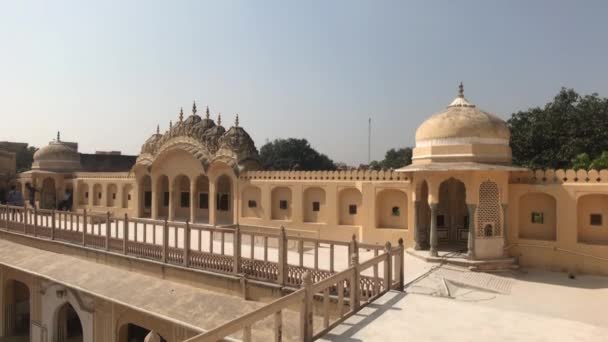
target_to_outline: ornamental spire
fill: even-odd
[[[170,120],[169,130],[171,131],[172,129],[172,120]]]
[[[62,141],[60,139],[60,131],[57,131],[57,140],[56,138],[57,142],[58,142]]]
[[[192,114],[195,115],[196,115],[197,111],[197,108],[196,103],[197,102],[193,101]]]
[[[156,129],[156,134],[160,134],[160,129],[158,123]]]
[[[221,126],[221,113],[218,113],[217,125],[220,126]]]
[[[240,114],[236,113],[235,122],[235,127],[239,127],[239,115]]]
[[[463,98],[464,98],[464,87],[462,82],[460,82],[459,88],[458,97]]]
[[[183,120],[183,107],[180,107],[179,120],[181,123]]]
[[[210,112],[209,107],[210,106],[206,105],[206,119],[210,119]]]

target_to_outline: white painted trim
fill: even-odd
[[[470,144],[480,144],[503,145],[509,145],[509,139],[497,138],[468,137],[450,137],[452,138],[429,139],[421,140],[416,142],[416,147],[444,146],[448,146]]]

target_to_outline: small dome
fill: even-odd
[[[509,145],[510,131],[505,121],[489,113],[479,109],[465,98],[462,83],[459,89],[459,94],[445,110],[432,116],[421,124],[416,131],[416,149],[413,160],[422,161],[472,161],[506,163],[511,162],[511,153]]]
[[[510,138],[510,132],[505,122],[499,118],[487,112],[478,109],[475,105],[471,104],[465,99],[462,93],[445,110],[432,116],[421,124],[416,131],[416,143],[423,143],[438,139],[465,138],[469,138],[473,142],[476,138],[487,139],[496,139],[496,141],[506,141],[507,143]]]
[[[60,141],[59,136],[57,140],[51,142],[46,146],[39,149],[34,153],[33,158],[32,169],[55,171],[72,171],[80,168],[80,156],[74,144]]]

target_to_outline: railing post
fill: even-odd
[[[106,250],[109,250],[110,248],[110,239],[111,229],[110,212],[108,211],[106,215],[106,227],[105,242],[105,246]]]
[[[10,209],[8,204],[6,204],[6,223],[5,228],[8,232],[9,228]]]
[[[387,241],[385,245],[385,247],[384,251],[386,255],[386,258],[384,266],[384,287],[387,291],[391,289],[392,287],[392,277],[391,273],[392,269],[391,265],[392,261],[391,252],[391,243]]]
[[[302,277],[302,286],[305,290],[305,294],[303,298],[300,310],[300,340],[305,342],[309,342],[313,341],[313,293],[311,276],[309,272],[305,272]]]
[[[396,272],[395,275],[397,276],[398,282],[398,290],[400,291],[404,291],[404,256],[404,241],[401,237],[398,241],[399,246],[398,255],[396,259],[395,268]]]
[[[237,225],[234,231],[233,244],[233,274],[237,274],[241,273],[241,234],[240,227],[237,223]]]
[[[55,229],[56,225],[55,214],[55,209],[52,209],[51,214],[51,240],[54,240],[55,238]]]
[[[357,258],[358,261],[359,259],[359,246],[356,235],[354,233],[352,236],[351,242],[349,246],[349,255],[355,254]]]
[[[184,242],[183,259],[184,266],[188,267],[189,263],[190,245],[190,225],[188,220],[186,220],[186,224],[184,232]]]
[[[86,246],[86,234],[88,229],[87,210],[85,209],[83,209],[83,222],[82,241],[82,245],[85,246]],[[68,228],[67,227],[64,223],[64,228]],[[65,215],[64,218],[65,220]]]
[[[27,234],[27,206],[24,204],[22,216],[23,229],[23,233],[26,234]],[[35,206],[34,207],[35,209]]]
[[[129,227],[128,215],[126,212],[124,215],[123,234],[123,254],[127,255],[128,249]]]
[[[351,309],[354,313],[359,309],[360,305],[360,286],[359,263],[359,256],[355,253],[351,253],[350,267],[354,270],[350,280],[350,303]]]
[[[163,226],[163,236],[162,255],[162,262],[165,263],[167,262],[168,246],[168,220],[165,218]]]
[[[35,207],[33,213],[34,211],[33,226],[34,235],[36,238],[37,234],[37,229],[38,219],[37,210]]]
[[[285,228],[284,226],[281,226],[279,235],[278,240],[278,254],[279,252],[278,259],[278,276],[277,281],[279,285],[284,286],[287,281],[287,273],[288,269],[287,262],[287,238]]]

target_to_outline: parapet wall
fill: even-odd
[[[575,183],[608,183],[608,170],[604,169],[599,171],[595,170],[584,170],[562,169],[554,170],[555,169],[540,170],[540,169],[521,172],[512,172],[510,176],[510,183],[517,184],[552,184]]]
[[[336,180],[361,181],[365,180],[374,181],[402,181],[409,182],[410,180],[405,173],[392,170],[383,170],[379,171],[373,170],[349,170],[347,171],[248,171],[241,174],[239,178],[249,180]]]

